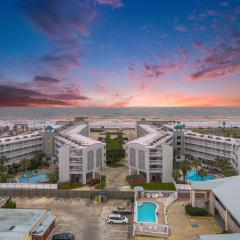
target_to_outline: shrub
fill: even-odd
[[[129,175],[131,176],[127,176],[126,179],[130,186],[133,187],[138,186],[142,186],[146,181],[146,179],[141,175]]]
[[[151,183],[147,183],[143,184],[143,188],[146,190],[165,190],[174,191],[176,190],[174,184],[172,183],[165,183],[153,182]]]
[[[185,206],[185,210],[188,215],[193,216],[207,216],[209,215],[207,210],[203,208],[195,207],[191,207],[193,206],[189,204]]]
[[[233,232],[226,230],[222,230],[220,234],[228,234]]]
[[[11,198],[9,198],[2,207],[3,208],[16,208],[16,202],[12,201]]]
[[[59,183],[58,185],[58,189],[64,190],[73,189],[80,188],[84,186],[84,184],[75,182],[71,183]]]

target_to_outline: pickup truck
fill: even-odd
[[[112,211],[114,214],[131,214],[132,212],[133,211],[129,208],[125,207],[118,207]]]

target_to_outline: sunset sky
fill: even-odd
[[[174,106],[240,106],[240,1],[192,0],[39,0],[5,0],[0,2],[0,106],[50,106],[69,107],[73,106],[86,107]]]

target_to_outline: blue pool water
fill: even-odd
[[[157,222],[156,212],[157,206],[155,203],[151,202],[141,202],[137,204],[137,221],[140,222],[153,222],[153,223]]]
[[[44,182],[47,178],[48,180],[48,173],[38,173],[37,175],[29,177],[26,177],[22,176],[18,178],[18,180],[20,183],[24,183],[28,182],[33,183],[37,183]]]
[[[190,181],[202,181],[211,180],[215,179],[215,176],[214,175],[210,175],[210,174],[207,176],[203,178],[196,173],[196,171],[192,170],[193,171],[189,171],[187,174],[187,180]]]

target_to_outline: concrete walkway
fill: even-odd
[[[126,177],[128,174],[128,168],[125,166],[121,167],[115,168],[106,167],[103,174],[106,175],[107,179],[106,185],[106,189],[119,190],[128,190],[122,186],[128,186],[128,182],[126,181]]]

